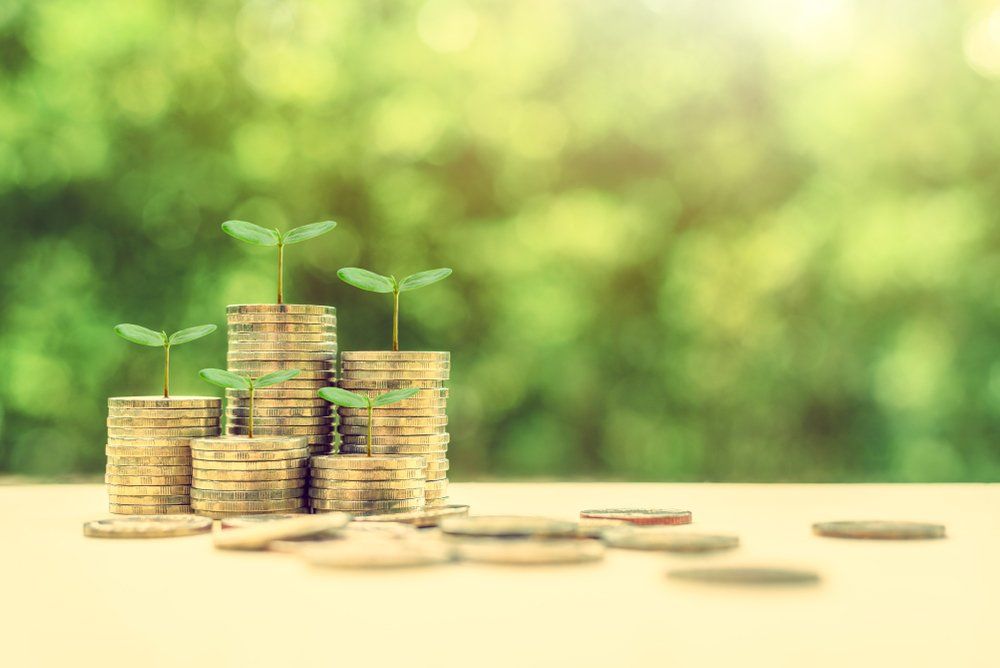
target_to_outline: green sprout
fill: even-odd
[[[395,390],[379,395],[373,399],[365,395],[358,394],[341,388],[333,387],[325,387],[318,391],[319,396],[329,402],[342,407],[367,409],[367,456],[372,457],[372,431],[373,411],[374,407],[383,407],[410,398],[419,392],[420,388],[407,388]]]
[[[284,382],[300,374],[300,369],[288,369],[272,372],[253,379],[249,375],[239,374],[216,368],[208,368],[200,370],[199,374],[203,380],[220,387],[225,388],[249,391],[249,406],[248,437],[253,439],[254,402],[255,390]]]
[[[283,304],[283,258],[284,246],[298,243],[321,235],[335,228],[337,223],[333,221],[324,221],[297,227],[283,234],[279,230],[265,228],[249,222],[236,220],[229,220],[222,224],[223,231],[235,238],[250,244],[261,246],[276,246],[278,251],[278,266],[277,270],[278,278],[277,303]]]
[[[441,268],[424,271],[413,274],[399,281],[393,276],[384,276],[361,268],[350,267],[339,269],[338,275],[344,282],[363,290],[379,293],[393,293],[393,314],[392,351],[399,351],[398,331],[399,293],[414,290],[437,282],[449,276],[453,270],[449,268]]]
[[[164,367],[163,396],[169,399],[169,376],[170,350],[172,346],[183,344],[203,337],[213,332],[218,328],[213,324],[201,325],[180,330],[169,335],[164,331],[157,332],[139,325],[128,323],[121,323],[114,327],[115,333],[127,340],[134,343],[151,347],[163,347],[165,352]]]

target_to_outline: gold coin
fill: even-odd
[[[450,352],[444,351],[345,351],[340,355],[343,362],[378,360],[418,361],[431,362],[450,362]]]
[[[219,429],[217,424],[212,427],[160,428],[140,428],[108,427],[107,434],[109,439],[124,438],[155,438],[184,437],[188,438],[218,435]]]
[[[187,484],[181,485],[127,485],[107,484],[107,490],[109,494],[116,495],[153,496],[182,495],[188,494],[191,486]]]
[[[293,363],[296,368],[315,368],[320,369],[336,366],[336,356],[334,352],[310,350],[296,350],[292,349],[257,351],[235,351],[230,349],[226,358],[231,362],[276,362]]]
[[[446,453],[447,450],[445,446],[426,445],[392,445],[384,446],[373,445],[371,449],[372,455],[409,455],[440,456]],[[369,447],[365,445],[341,443],[341,452],[344,454],[367,454]]]
[[[413,478],[382,480],[363,480],[335,479],[313,476],[310,484],[315,488],[336,489],[377,490],[424,490],[424,478]]]
[[[298,337],[311,337],[336,338],[336,319],[325,321],[292,321],[272,319],[268,321],[254,321],[228,322],[228,335],[258,335],[277,338],[287,336],[289,340],[294,340]]]
[[[447,425],[448,421],[447,417],[409,417],[405,418],[373,416],[371,422],[374,427],[435,427]],[[350,426],[366,427],[369,419],[350,416],[342,416],[341,425]]]
[[[208,532],[212,527],[212,522],[204,518],[198,518],[193,516],[177,517],[164,517],[148,516],[140,518],[116,518],[93,521],[84,524],[84,535],[90,537],[113,538],[151,538],[176,537]]]
[[[309,457],[308,448],[303,447],[295,450],[264,450],[242,451],[196,450],[192,450],[192,460],[209,461],[227,461],[231,462],[248,461],[272,461],[298,458],[303,459]]]
[[[393,405],[373,409],[373,417],[378,418],[406,418],[417,417],[446,418],[445,405],[442,401],[441,406],[436,408],[421,408],[399,409],[394,408]],[[367,409],[356,409],[339,407],[337,411],[342,418],[355,418],[363,420],[367,418]]]
[[[106,446],[115,447],[148,448],[168,448],[187,447],[192,437],[186,436],[185,437],[167,438],[127,438],[109,437],[106,442]]]
[[[449,480],[444,472],[438,473],[426,473],[426,482],[432,482],[444,480]]]
[[[192,458],[189,454],[184,456],[169,457],[154,457],[150,456],[134,457],[129,457],[107,456],[107,463],[109,467],[132,466],[180,466],[185,465],[190,466]]]
[[[243,517],[249,515],[259,516],[263,515],[280,514],[308,514],[309,510],[308,506],[300,506],[302,507],[283,510],[282,509],[274,510],[260,510],[249,513],[242,511],[232,511],[228,512],[220,511],[212,511],[200,510],[196,511],[197,515],[203,517],[221,520],[229,518]]]
[[[447,498],[447,491],[425,491],[424,497],[426,501],[432,501],[443,498]]]
[[[254,314],[258,313],[273,314],[300,314],[323,315],[336,315],[336,307],[325,305],[297,304],[235,304],[226,306],[226,314]]]
[[[372,446],[418,445],[427,446],[445,446],[449,444],[451,436],[447,433],[441,434],[413,435],[373,435]],[[366,435],[344,434],[342,438],[342,443],[349,444],[363,445],[367,443]]]
[[[446,480],[442,481],[428,482],[425,485],[425,491],[429,492],[442,491],[447,490],[447,481]]]
[[[338,384],[339,387],[353,391],[370,390],[377,391],[381,393],[396,389],[418,388],[419,389],[442,389],[442,380],[407,380],[403,379],[387,380],[349,379],[342,378]]]
[[[356,501],[310,498],[310,506],[316,509],[333,510],[348,512],[386,512],[394,510],[414,510],[424,507],[425,502],[422,496],[414,499],[386,501]]]
[[[209,427],[218,425],[219,421],[218,415],[207,418],[144,418],[122,417],[108,417],[105,424],[110,427],[141,427],[171,429],[175,428],[202,427]]]
[[[437,383],[431,387],[439,387],[441,383],[449,379],[449,372],[421,371],[365,371],[342,369],[341,374],[343,381],[354,383],[405,382],[424,383]]]
[[[106,475],[113,476],[191,476],[192,472],[192,466],[190,460],[184,465],[116,465],[110,464],[106,466]]]
[[[106,474],[104,480],[109,485],[136,486],[189,486],[192,479],[190,474],[186,475],[164,475],[160,476],[150,475],[120,475]]]
[[[469,505],[452,505],[435,508],[427,508],[423,510],[403,513],[392,513],[384,515],[370,515],[357,518],[355,521],[368,522],[396,522],[414,525],[420,527],[437,526],[444,517],[467,516],[469,511]]]
[[[331,455],[312,458],[311,466],[316,469],[346,469],[350,470],[381,469],[389,470],[410,469],[423,470],[424,462],[423,457],[409,456],[395,456],[373,457],[350,455]]]
[[[341,368],[346,370],[371,371],[442,371],[447,372],[450,368],[450,362],[430,362],[401,360],[376,360],[366,361],[346,360],[342,359]]]
[[[194,471],[217,470],[250,471],[280,469],[293,469],[306,468],[308,464],[308,458],[302,456],[301,458],[257,461],[236,461],[192,459]],[[210,477],[206,473],[204,477]]]
[[[149,409],[143,408],[109,407],[108,418],[131,418],[162,419],[211,418],[220,416],[222,409]]]
[[[311,476],[314,481],[335,481],[363,483],[400,481],[424,480],[424,471],[419,468],[386,470],[376,469],[347,469],[317,468],[313,467],[311,471]]]
[[[346,526],[350,520],[350,516],[346,514],[334,515],[285,517],[272,522],[257,522],[253,524],[245,524],[240,528],[229,529],[216,533],[213,541],[216,548],[226,549],[255,550],[267,549],[272,542],[282,540],[286,541],[306,538],[320,534],[333,533]]]
[[[198,511],[205,511],[240,512],[247,513],[267,511],[286,511],[292,509],[304,507],[307,499],[300,497],[295,498],[252,501],[211,501],[191,498],[191,508]]]
[[[106,446],[105,453],[110,456],[147,457],[152,456],[156,457],[167,456],[190,456],[190,447],[186,446],[168,447],[152,447],[140,446],[136,447],[126,446]]]
[[[173,409],[181,409],[206,408],[221,409],[221,401],[218,397],[195,396],[174,396],[170,397],[154,396],[134,396],[130,397],[109,397],[108,402],[109,409],[114,408],[130,408]]]
[[[429,509],[443,507],[447,507],[449,504],[449,497],[445,496],[437,499],[425,500],[425,509]]]
[[[194,487],[201,490],[238,491],[296,489],[304,488],[306,484],[304,477],[290,479],[278,480],[248,481],[214,481],[199,479],[194,480]]]
[[[308,473],[308,469],[304,466],[299,467],[277,469],[255,470],[223,469],[205,469],[200,467],[194,473],[192,483],[197,482],[201,487],[210,482],[220,483],[228,481],[252,483],[257,484],[267,481],[302,481]]]
[[[299,326],[304,327],[311,331],[321,328],[336,328],[337,318],[330,316],[296,315],[263,315],[259,316],[245,315],[231,315],[227,317],[227,329],[231,332],[236,325],[252,325],[256,328],[267,325],[284,326]]]
[[[375,501],[406,500],[424,498],[423,490],[418,489],[412,490],[372,489],[343,489],[335,487],[311,487],[308,492],[310,498],[315,499],[355,501]]]
[[[124,515],[156,515],[179,514],[190,514],[193,508],[187,504],[151,505],[138,505],[116,504],[111,503],[109,506],[109,512],[113,514]]]
[[[233,372],[243,372],[247,373],[262,372],[269,372],[279,370],[297,369],[302,372],[297,376],[316,377],[335,372],[336,368],[334,361],[321,359],[309,360],[274,360],[228,355],[227,358],[229,370]]]
[[[426,470],[431,471],[447,471],[450,464],[448,458],[442,458],[438,459],[428,459],[426,463]]]
[[[311,426],[315,425],[328,426],[332,426],[333,422],[333,418],[329,415],[325,416],[286,416],[274,417],[254,416],[253,423],[255,427],[271,426],[276,427],[299,426]],[[244,426],[249,424],[251,418],[243,416],[232,416],[227,419],[227,424]]]
[[[188,504],[189,500],[188,494],[147,496],[119,495],[109,493],[109,499],[110,503],[118,506],[125,505],[135,505],[139,506],[148,505],[165,505]]]
[[[336,413],[332,411],[329,404],[303,407],[287,405],[279,408],[261,407],[255,403],[253,414],[255,419],[277,417],[314,417],[331,418],[336,417]],[[227,409],[226,418],[247,418],[250,414],[249,406],[236,406],[232,405]]]
[[[192,439],[190,447],[202,450],[235,451],[258,450],[295,450],[303,448],[307,440],[303,437],[273,436],[268,437],[261,435],[255,435],[254,437],[240,436],[229,436],[205,439]]]
[[[305,493],[305,488],[292,488],[261,490],[211,490],[192,487],[190,491],[191,500],[218,501],[256,501],[277,500],[303,497]]]
[[[317,436],[329,434],[333,431],[332,425],[294,426],[279,427],[275,426],[255,426],[254,431],[255,436],[277,436],[281,435],[294,436]],[[241,425],[228,424],[227,428],[227,432],[229,436],[248,435],[248,427]]]
[[[257,410],[286,410],[293,411],[303,409],[326,411],[332,411],[331,404],[318,397],[315,392],[309,392],[307,398],[303,399],[288,398],[282,399],[268,399],[256,397],[254,403],[255,415]],[[240,413],[249,412],[248,398],[230,397],[228,411],[239,411]]]

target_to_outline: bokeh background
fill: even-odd
[[[1000,480],[1000,4],[967,0],[823,1],[580,0],[394,1],[3,0],[0,20],[0,472],[48,477],[102,471],[106,396],[157,392],[160,352],[130,345],[111,332],[122,320],[170,330],[207,322],[224,325],[224,305],[273,300],[274,254],[223,236],[218,224],[234,217],[281,229],[331,217],[340,223],[334,233],[287,250],[286,301],[338,306],[341,349],[385,348],[390,340],[390,300],[340,284],[335,269],[352,264],[399,275],[442,265],[456,269],[453,278],[402,299],[402,347],[452,350],[451,450],[454,478],[612,478],[650,480],[940,481]],[[173,351],[174,393],[217,393],[196,378],[197,368],[225,365],[225,335],[222,331]]]

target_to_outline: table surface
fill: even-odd
[[[313,569],[289,554],[217,552],[207,535],[169,539],[124,541],[83,538],[82,522],[107,515],[102,485],[0,486],[0,526],[6,539],[0,569],[0,661],[6,666],[254,666],[259,665],[346,666],[354,659],[366,666],[608,666],[675,665],[870,666],[1000,666],[1000,611],[1000,485],[742,485],[693,484],[453,483],[452,501],[469,503],[474,514],[539,514],[570,519],[586,507],[680,507],[692,510],[698,530],[738,533],[743,547],[726,555],[694,557],[613,550],[601,564],[531,567],[461,564],[402,571],[365,572]],[[731,564],[803,565],[821,572],[819,586],[773,589],[725,587],[670,581],[664,575],[673,566]],[[814,537],[811,522],[840,519],[913,519],[947,524],[948,539],[916,542],[856,541]]]

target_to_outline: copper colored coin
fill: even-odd
[[[692,513],[686,510],[666,509],[647,509],[634,508],[630,509],[597,509],[581,511],[580,517],[584,519],[611,519],[625,521],[632,524],[647,525],[671,525],[690,524],[692,520]]]
[[[817,523],[813,525],[813,531],[816,535],[840,538],[886,540],[912,540],[945,538],[945,525],[903,521],[837,521]]]

